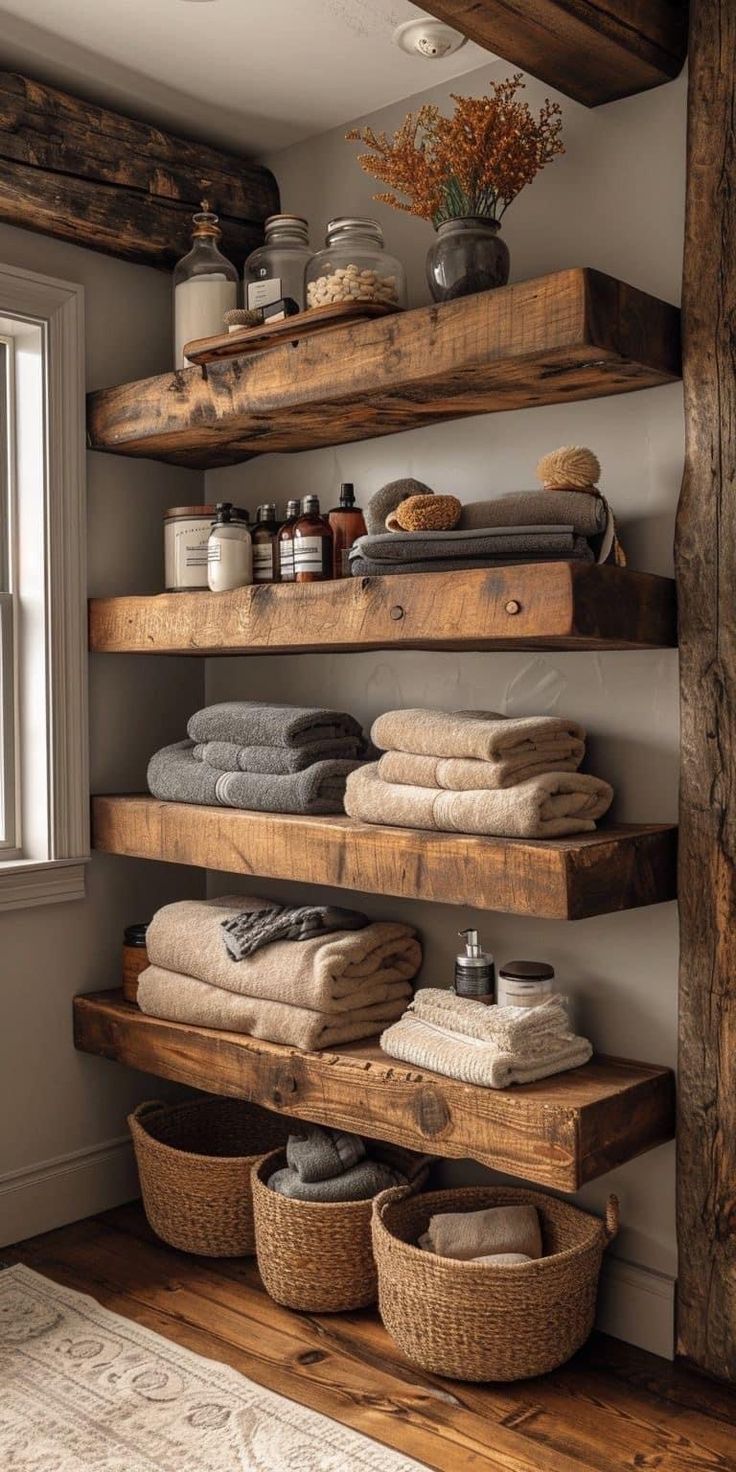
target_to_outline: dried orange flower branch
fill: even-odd
[[[453,95],[455,113],[448,119],[435,105],[425,105],[417,113],[409,114],[393,138],[369,128],[349,131],[347,140],[363,142],[372,152],[358,156],[361,167],[390,188],[390,192],[375,194],[375,199],[439,225],[448,219],[476,216],[500,220],[509,204],[546,164],[565,151],[561,141],[562,121],[560,105],[547,99],[535,120],[526,101],[516,96],[523,87],[520,73],[509,79],[491,84],[489,96],[475,99]]]

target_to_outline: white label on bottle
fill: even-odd
[[[273,542],[257,542],[253,547],[253,574],[255,582],[266,581],[272,581],[274,572],[273,559]]]
[[[279,543],[279,566],[282,579],[293,579],[295,570],[294,559],[293,542],[289,540]]]
[[[294,538],[294,569],[295,575],[307,572],[323,572],[323,549],[325,545],[325,539],[318,536],[299,536]]]
[[[283,294],[281,278],[269,278],[265,280],[247,283],[247,305],[250,310],[270,305],[281,299]]]

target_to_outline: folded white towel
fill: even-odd
[[[528,1083],[581,1066],[589,1061],[593,1050],[589,1040],[568,1033],[551,1037],[544,1048],[515,1052],[504,1051],[493,1043],[451,1031],[423,1020],[409,1011],[383,1033],[380,1040],[383,1051],[400,1061],[474,1085],[499,1089],[515,1084]]]

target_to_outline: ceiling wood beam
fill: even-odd
[[[576,100],[591,107],[659,86],[677,76],[685,60],[687,33],[687,0],[574,0],[426,0],[422,8],[464,33],[468,38]]]
[[[190,248],[191,215],[205,196],[221,216],[225,253],[237,266],[262,238],[263,219],[280,208],[278,186],[269,170],[247,160],[174,135],[10,72],[0,72],[0,220],[131,261],[168,269]]]

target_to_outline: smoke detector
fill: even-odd
[[[441,21],[429,18],[422,18],[403,23],[394,31],[392,39],[397,46],[408,54],[429,59],[443,59],[460,49],[466,42],[467,37]]]

